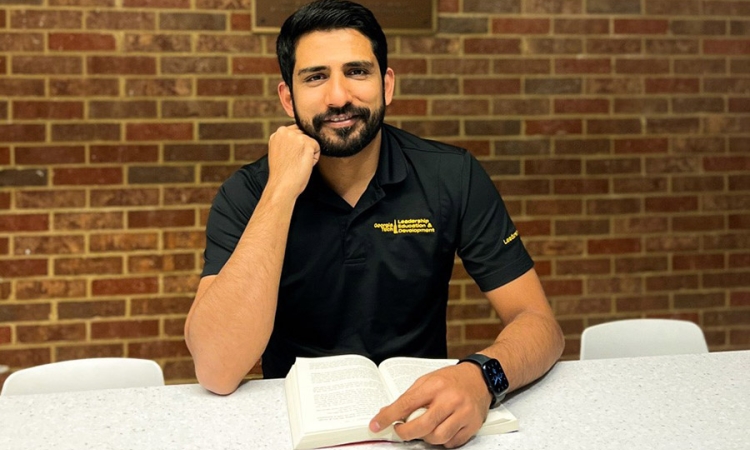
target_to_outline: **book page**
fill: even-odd
[[[300,404],[305,429],[313,429],[317,430],[355,426],[367,425],[382,407],[388,404],[389,400],[376,366],[369,359],[356,355],[339,356],[320,358],[297,358],[295,365],[299,384]]]

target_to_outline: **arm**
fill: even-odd
[[[185,340],[194,360],[197,379],[206,389],[219,394],[229,394],[235,390],[243,378],[259,360],[268,342],[273,328],[281,273],[291,217],[296,200],[307,184],[313,167],[318,162],[319,150],[317,142],[305,135],[294,125],[280,128],[269,140],[269,180],[249,221],[232,255],[217,275],[204,277],[200,283],[185,325]]]
[[[392,404],[382,409],[372,420],[370,428],[374,431],[384,428],[397,420],[404,418],[419,407],[428,406],[428,411],[419,418],[396,427],[397,433],[405,440],[421,438],[432,444],[442,444],[449,448],[462,445],[478,431],[486,417],[491,398],[478,367],[473,364],[461,364],[436,371],[421,378],[405,393]],[[510,383],[510,390],[514,390],[533,381],[547,372],[561,355],[564,345],[564,338],[546,298],[535,271],[532,269],[508,284],[485,293],[505,325],[494,344],[479,352],[499,360],[505,371]]]

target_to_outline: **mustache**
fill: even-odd
[[[331,116],[341,115],[358,116],[366,122],[369,118],[371,113],[369,109],[364,107],[356,107],[350,103],[340,107],[329,107],[326,112],[316,115],[312,119],[312,124],[317,133],[321,130],[324,121]]]

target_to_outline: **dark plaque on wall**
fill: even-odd
[[[431,33],[436,30],[437,0],[355,0],[371,10],[387,34],[404,34]],[[254,32],[271,33],[277,33],[285,20],[298,8],[310,2],[310,0],[254,0],[253,27]]]

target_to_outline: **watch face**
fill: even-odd
[[[483,368],[488,380],[491,389],[496,395],[504,393],[509,388],[509,383],[498,361],[493,359],[485,363]]]

